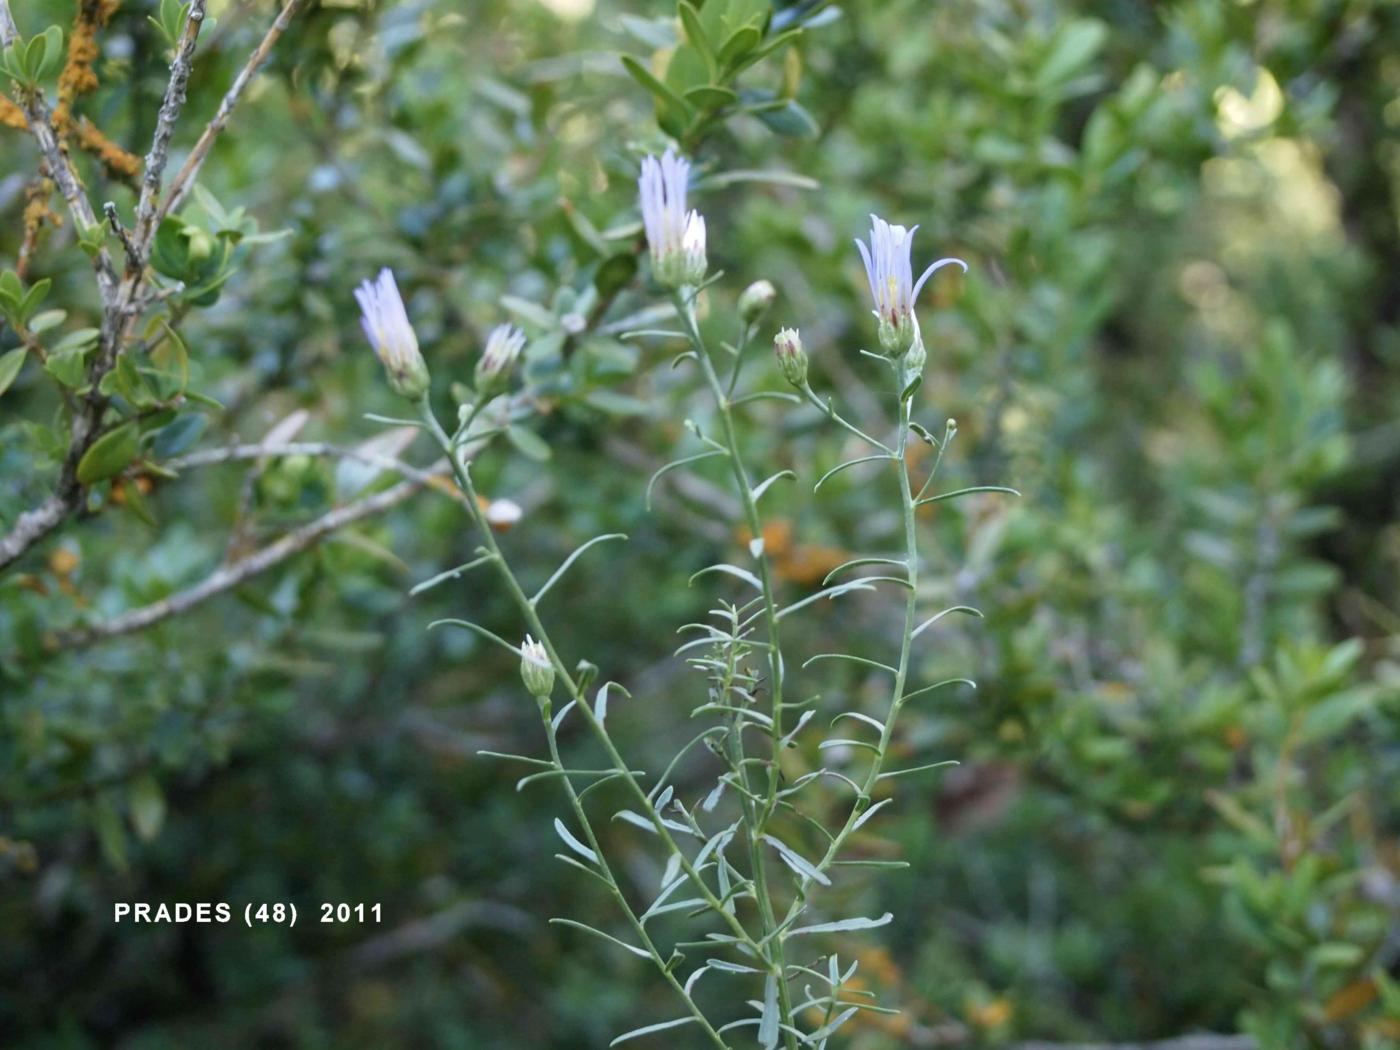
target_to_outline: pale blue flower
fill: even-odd
[[[489,333],[485,347],[475,369],[475,379],[478,392],[489,392],[502,386],[519,357],[526,342],[525,333],[507,322],[497,326]]]
[[[662,157],[648,156],[643,159],[639,184],[640,207],[655,274],[661,283],[674,287],[702,282],[707,268],[705,221],[698,211],[686,209],[690,163],[669,149]]]
[[[369,341],[385,368],[391,386],[401,395],[413,400],[423,397],[429,387],[429,373],[419,348],[418,342],[392,272],[386,268],[381,270],[376,279],[364,281],[354,292],[362,312],[361,325]]]
[[[966,272],[967,266],[961,259],[947,258],[938,260],[927,267],[916,282],[912,278],[911,253],[913,236],[917,230],[891,224],[873,214],[869,246],[857,239],[856,244],[862,256],[875,307],[873,312],[880,322],[881,343],[889,353],[904,353],[912,344],[918,328],[912,310],[918,295],[927,280],[937,271],[947,265],[956,264]]]

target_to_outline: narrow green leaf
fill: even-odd
[[[804,935],[842,932],[873,929],[889,924],[893,918],[892,913],[886,912],[879,919],[863,918],[853,918],[795,928],[786,933],[788,937]]]
[[[549,923],[569,927],[587,932],[622,948],[644,959],[650,959],[651,955],[643,949],[629,944],[611,935],[586,924],[565,918],[551,918]]]
[[[609,1046],[615,1046],[627,1041],[646,1035],[678,1027],[695,1022],[695,1017],[688,1016],[668,1021],[659,1023],[632,1030],[617,1037],[610,1042]]]
[[[906,769],[883,773],[876,779],[881,780],[891,779],[960,764],[957,760],[947,760]]]
[[[465,573],[475,567],[494,560],[494,555],[487,554],[474,560],[439,574],[414,586],[409,592],[410,596],[414,596],[433,588],[446,581],[460,578]]]
[[[758,1043],[766,1050],[773,1050],[777,1045],[780,1033],[779,1028],[780,1015],[778,1007],[778,983],[776,975],[770,973],[765,980],[764,998],[758,1033]]]
[[[668,463],[656,471],[651,477],[646,488],[645,499],[646,507],[650,511],[652,491],[657,481],[664,475],[675,469],[716,456],[726,454],[723,450],[712,449]]]
[[[955,606],[943,610],[918,625],[911,634],[911,638],[915,638],[925,630],[946,616],[955,613],[964,613],[979,618],[983,618],[983,614],[975,608],[967,606]]]
[[[12,384],[19,374],[27,356],[27,350],[23,347],[18,347],[0,356],[0,395],[3,395]]]
[[[590,539],[572,552],[559,567],[539,589],[529,601],[532,606],[537,604],[562,577],[578,558],[590,548],[601,543],[616,540],[627,540],[627,535],[619,533],[601,535]]]
[[[857,458],[842,463],[828,471],[815,483],[813,491],[818,491],[826,481],[847,469],[863,463],[888,460],[894,458],[882,453]]]
[[[901,704],[907,701],[950,685],[957,684],[962,684],[976,690],[977,686],[973,680],[962,678],[949,678],[904,695],[899,699]]]
[[[778,852],[779,856],[792,870],[805,878],[810,879],[827,886],[831,885],[830,879],[820,871],[812,864],[790,847],[771,835],[764,834],[760,837]]]
[[[751,572],[740,567],[729,564],[715,564],[707,567],[697,572],[690,577],[689,583],[693,585],[694,581],[702,575],[717,572],[733,576],[751,585],[757,590],[762,591],[763,587],[761,580]]]
[[[457,626],[465,628],[497,644],[518,656],[521,654],[518,647],[485,628],[470,621],[454,618],[447,618],[434,621],[428,624],[428,629],[432,630],[440,626]]]
[[[755,487],[752,491],[752,500],[756,503],[774,482],[786,478],[796,480],[797,476],[792,470],[782,470],[766,479]]]
[[[559,818],[555,818],[554,827],[561,838],[567,845],[581,856],[594,863],[598,863],[598,858],[596,853],[573,835]]]
[[[954,499],[964,495],[976,493],[1004,493],[1019,497],[1022,493],[1012,488],[1001,486],[973,486],[933,496],[923,498],[915,502],[915,506],[919,506]]]

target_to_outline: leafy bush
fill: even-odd
[[[541,755],[539,712],[521,691],[518,656],[469,631],[425,630],[436,619],[467,619],[516,645],[526,629],[509,596],[475,573],[410,593],[480,545],[438,452],[417,428],[369,421],[406,415],[360,332],[354,287],[386,266],[396,273],[444,420],[458,418],[492,328],[510,321],[527,337],[501,434],[471,468],[481,511],[520,577],[536,588],[589,536],[628,534],[581,557],[549,592],[561,638],[634,696],[612,695],[607,726],[620,753],[648,770],[695,735],[685,716],[706,694],[669,635],[745,585],[693,573],[763,554],[783,603],[812,597],[841,562],[903,542],[894,472],[859,466],[812,485],[862,444],[813,405],[753,402],[734,419],[751,483],[787,469],[750,521],[722,456],[647,478],[720,428],[713,391],[676,337],[623,337],[678,322],[654,283],[634,196],[639,158],[673,147],[692,159],[713,282],[696,301],[696,336],[721,356],[745,286],[762,277],[779,293],[743,355],[745,390],[792,390],[763,345],[781,325],[800,328],[811,387],[858,431],[888,437],[888,371],[856,354],[879,346],[852,240],[876,213],[920,229],[917,244],[970,265],[929,283],[921,304],[926,420],[958,420],[943,487],[1015,486],[917,509],[920,607],[977,606],[986,619],[946,617],[909,652],[914,681],[978,680],[901,712],[890,760],[962,764],[913,779],[851,841],[859,858],[910,866],[838,879],[821,916],[896,916],[887,926],[817,936],[894,1015],[858,1012],[831,1041],[859,1048],[1161,1038],[1206,1030],[1262,1048],[1388,1046],[1400,1038],[1397,960],[1400,675],[1396,279],[1395,8],[1370,0],[1165,5],[979,2],[611,4],[338,0],[272,5],[1,1],[0,212],[0,977],[0,1028],[16,1046],[342,1045],[591,1046],[677,1016],[649,962],[545,919],[562,915],[628,938],[612,890],[556,862],[560,791],[477,752]],[[772,768],[786,778],[867,767],[860,750],[817,749],[818,729],[843,709],[885,719],[890,676],[845,660],[792,669],[811,654],[897,652],[903,603],[878,589],[811,603],[782,626],[789,671],[823,712]],[[114,901],[296,902],[298,926],[118,925]],[[650,838],[624,821],[597,821],[623,899],[646,908],[665,869]],[[558,742],[578,768],[612,768],[582,722],[563,722]],[[814,785],[810,814],[840,828],[852,796],[836,781]],[[381,903],[383,922],[313,922],[318,901]],[[714,785],[714,760],[678,766],[675,791],[690,807]],[[698,985],[717,1017],[744,1013],[725,983]],[[911,439],[911,466],[926,475],[937,449]],[[656,1037],[706,1046],[695,1024]],[[616,781],[590,801],[623,806]]]

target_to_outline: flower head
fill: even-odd
[[[502,387],[525,345],[526,337],[520,329],[508,323],[504,323],[492,329],[488,336],[486,345],[477,363],[475,371],[475,385],[480,393],[490,393]]]
[[[429,374],[392,272],[386,268],[381,270],[376,279],[363,281],[354,293],[362,311],[361,324],[375,352],[385,367],[390,384],[397,393],[411,400],[418,400],[426,394],[429,384]]]
[[[521,647],[521,675],[523,683],[532,696],[543,703],[549,696],[553,688],[555,671],[547,651],[542,644],[527,635]]]
[[[686,204],[690,163],[669,149],[662,157],[648,156],[643,159],[639,185],[640,204],[645,231],[657,280],[671,287],[701,283],[707,270],[705,220],[694,210],[687,211]]]
[[[758,280],[749,285],[741,295],[738,302],[739,313],[745,323],[752,324],[758,321],[765,315],[776,299],[777,292],[773,284],[766,280]]]
[[[774,350],[780,370],[784,376],[791,384],[800,388],[806,383],[808,368],[808,359],[802,345],[799,333],[796,329],[785,328],[780,330],[774,338]]]
[[[918,227],[911,229],[889,223],[871,214],[872,224],[869,246],[857,239],[856,244],[862,256],[874,303],[874,312],[880,323],[880,342],[888,354],[903,355],[913,344],[917,335],[917,322],[913,314],[913,306],[924,284],[933,273],[949,264],[956,264],[967,270],[966,264],[957,258],[945,258],[932,263],[915,282],[912,277],[911,255],[912,239]]]

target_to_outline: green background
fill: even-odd
[[[817,16],[799,38],[743,73],[738,86],[794,105],[677,128],[617,59],[620,51],[662,70],[678,31],[662,2],[311,2],[251,90],[201,176],[206,190],[280,238],[240,245],[217,300],[181,314],[192,388],[219,403],[182,409],[190,449],[259,439],[300,411],[299,438],[353,446],[381,432],[364,413],[402,414],[360,332],[351,289],[383,264],[396,268],[445,412],[493,324],[523,323],[538,440],[500,446],[479,465],[482,491],[525,508],[502,542],[527,579],[543,579],[575,544],[604,531],[632,537],[586,556],[551,599],[554,633],[634,693],[608,720],[628,756],[683,742],[701,681],[672,655],[675,627],[702,614],[715,595],[689,574],[742,548],[724,473],[702,467],[643,502],[648,474],[689,445],[682,420],[707,418],[707,397],[664,344],[619,341],[617,323],[656,300],[632,269],[636,157],[679,132],[698,162],[714,268],[706,325],[719,336],[739,291],[761,277],[780,289],[770,324],[801,327],[817,389],[879,427],[878,374],[855,352],[875,339],[854,238],[874,213],[919,228],[914,262],[957,253],[971,275],[939,274],[922,296],[928,410],[961,428],[945,467],[954,483],[1014,485],[1022,498],[963,501],[919,519],[935,593],[986,613],[927,634],[918,673],[980,682],[906,714],[908,748],[962,760],[955,771],[909,780],[860,848],[913,866],[840,888],[854,915],[895,911],[895,924],[838,944],[902,1017],[842,1032],[853,1049],[1162,1038],[1199,1030],[1251,1034],[1261,1048],[1395,1046],[1400,1034],[1400,642],[1400,8],[1383,0],[1255,0],[1251,3],[916,0],[780,7],[773,28]],[[674,1015],[648,965],[545,921],[556,914],[613,924],[607,900],[553,860],[559,795],[474,756],[478,748],[537,753],[539,724],[510,661],[464,634],[425,630],[432,619],[463,614],[513,638],[521,628],[483,575],[408,598],[410,586],[470,557],[476,542],[450,498],[429,490],[148,631],[76,646],[61,637],[194,586],[220,564],[393,480],[323,457],[297,456],[151,477],[141,516],[121,483],[96,485],[86,512],[0,575],[0,1045],[24,1047],[604,1047],[617,1032]],[[888,549],[900,529],[892,484],[846,475],[812,495],[811,482],[850,450],[816,415],[775,404],[747,415],[744,443],[760,477],[790,466],[803,480],[766,498],[785,593],[806,594],[844,553]],[[102,34],[98,88],[78,108],[114,139],[144,154],[167,73],[147,4],[127,2]],[[0,526],[45,496],[67,435],[56,381],[30,361],[0,399]],[[174,150],[181,158],[273,15],[267,3],[214,3]],[[899,612],[886,595],[819,605],[789,636],[796,652],[890,646]],[[113,924],[113,901],[296,902],[297,928]],[[44,230],[29,269],[74,330],[96,317],[91,272],[67,222]],[[0,126],[0,265],[15,266],[37,154],[23,132]],[[822,693],[878,709],[881,679],[828,670]],[[320,925],[319,901],[382,903],[382,925]],[[608,845],[641,880],[655,863],[624,825],[608,825]],[[130,210],[133,190],[81,158],[91,197]],[[17,2],[25,34],[70,23],[71,5]],[[778,389],[777,371],[759,347],[746,383]],[[401,456],[431,463],[425,441]],[[195,201],[190,222],[219,223]]]

